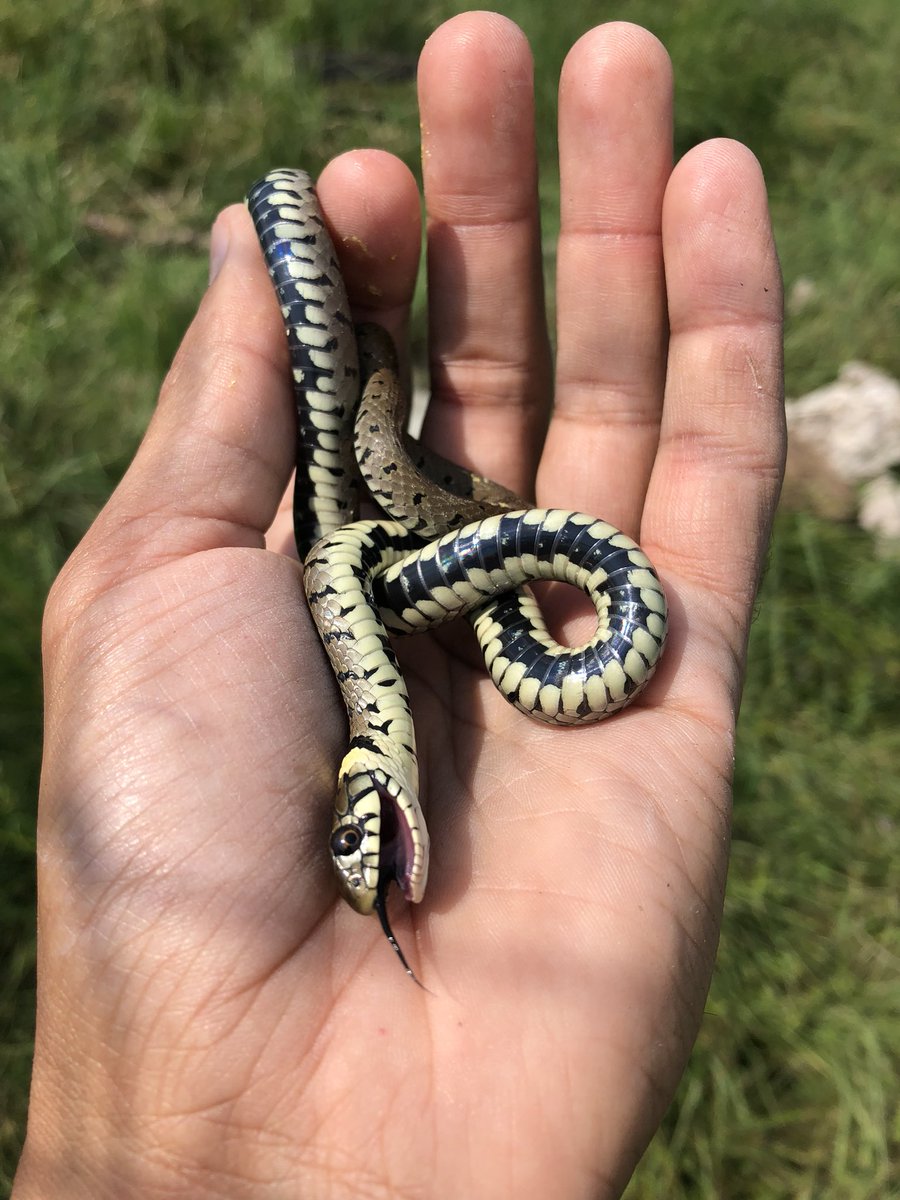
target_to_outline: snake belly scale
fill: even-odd
[[[354,328],[337,260],[308,175],[293,169],[270,171],[249,190],[247,201],[282,310],[289,347],[298,420],[294,526],[310,611],[334,672],[348,714],[350,741],[338,772],[330,849],[342,894],[358,912],[375,912],[408,973],[414,977],[387,923],[386,894],[391,881],[413,902],[423,899],[428,875],[429,838],[419,798],[415,733],[408,694],[390,636],[419,632],[467,614],[493,680],[506,699],[531,718],[562,726],[597,721],[622,709],[640,695],[654,673],[665,643],[667,614],[664,590],[648,558],[629,537],[604,521],[571,510],[535,508],[503,488],[422,448],[404,433],[405,404],[391,340],[377,327]],[[580,646],[562,646],[552,638],[526,583],[542,579],[564,581],[580,588],[593,600],[598,622],[593,636]],[[359,521],[359,494],[362,481],[386,518]]]

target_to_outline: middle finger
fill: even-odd
[[[424,438],[441,453],[531,498],[549,404],[550,355],[544,310],[538,209],[531,54],[525,37],[515,24],[494,12],[467,13],[446,22],[427,42],[418,65],[423,164],[428,227],[429,305],[433,393]]]

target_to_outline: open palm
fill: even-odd
[[[644,699],[611,721],[569,732],[531,724],[494,693],[465,628],[400,648],[412,695],[434,858],[427,898],[418,910],[393,909],[395,929],[427,990],[406,978],[377,927],[337,900],[327,848],[335,772],[346,734],[337,694],[303,602],[284,496],[293,439],[283,331],[248,216],[237,208],[220,217],[213,243],[224,260],[177,358],[137,460],[56,585],[47,614],[47,747],[40,824],[40,1005],[31,1122],[15,1195],[249,1197],[608,1197],[618,1195],[673,1093],[694,1037],[712,969],[725,878],[733,733],[749,618],[777,491],[783,446],[780,406],[780,285],[759,170],[750,152],[730,141],[700,145],[671,170],[671,72],[659,43],[633,26],[609,25],[584,36],[567,58],[560,93],[562,230],[558,251],[558,356],[553,380],[541,286],[530,59],[522,34],[504,18],[483,13],[454,18],[429,40],[420,66],[434,395],[425,437],[442,452],[543,503],[578,508],[616,523],[639,540],[665,581],[672,611],[668,654]],[[409,172],[385,153],[359,152],[334,160],[319,183],[358,314],[404,337],[419,250],[418,199]]]

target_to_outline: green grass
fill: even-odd
[[[22,1136],[33,1013],[33,834],[40,740],[39,618],[45,588],[130,459],[168,362],[205,283],[205,233],[214,213],[274,162],[297,162],[316,170],[334,153],[360,143],[387,147],[417,168],[417,123],[410,66],[427,32],[458,7],[444,3],[309,0],[291,7],[273,3],[48,0],[0,10],[0,107],[6,121],[0,151],[0,568],[0,857],[0,930],[0,1192],[8,1188]],[[754,632],[737,767],[734,855],[720,959],[700,1041],[676,1103],[632,1184],[629,1199],[868,1200],[900,1195],[898,964],[900,691],[900,568],[856,532],[799,515],[781,518]],[[568,45],[602,15],[644,22],[667,43],[677,68],[679,153],[705,137],[724,134],[748,141],[766,169],[789,297],[798,278],[815,283],[814,297],[790,318],[787,336],[788,392],[794,396],[831,378],[847,358],[862,358],[900,376],[900,143],[896,135],[896,72],[900,43],[894,0],[787,0],[746,4],[736,0],[635,0],[601,11],[582,0],[560,6],[517,0],[504,6],[536,44],[540,152],[545,165],[544,228],[556,230],[554,99],[558,69]],[[391,55],[362,65],[355,80],[322,81],[323,55],[337,50]]]
[[[701,1036],[677,1103],[637,1174],[628,1200],[673,1197],[739,1200],[886,1198],[900,1194],[898,1095],[898,963],[900,959],[900,836],[897,765],[900,760],[900,561],[877,562],[864,535],[798,514],[780,519],[751,642],[750,669],[740,727],[735,792],[734,843],[721,950]]]

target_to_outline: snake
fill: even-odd
[[[349,741],[337,775],[329,848],[340,891],[356,912],[376,915],[408,975],[419,983],[392,931],[385,904],[391,883],[412,903],[421,901],[426,891],[430,840],[420,800],[416,740],[409,696],[391,638],[426,631],[459,617],[468,617],[497,690],[529,718],[557,726],[581,725],[614,715],[641,695],[656,670],[667,636],[667,608],[664,588],[648,557],[630,537],[606,521],[571,509],[538,507],[421,445],[405,431],[408,406],[392,338],[377,325],[354,325],[339,262],[308,173],[281,168],[268,172],[249,189],[246,200],[282,314],[289,352],[297,419],[293,524],[309,610],[332,669],[348,716]],[[582,589],[592,600],[598,619],[593,635],[578,646],[562,646],[552,637],[528,582],[558,580]],[[361,498],[374,502],[381,515],[360,519]]]

